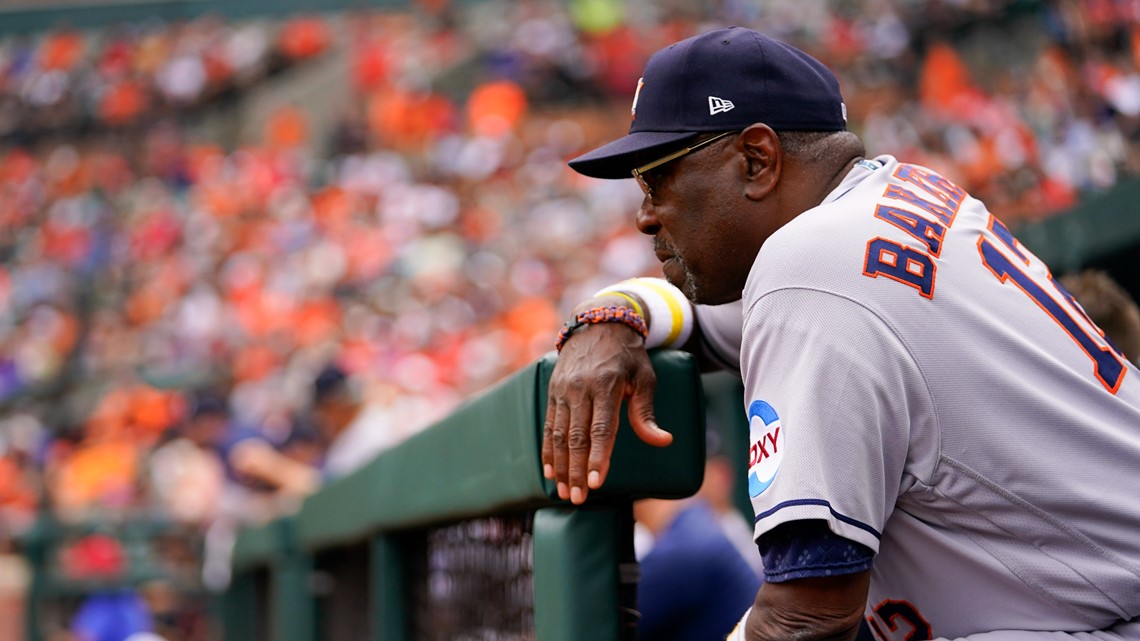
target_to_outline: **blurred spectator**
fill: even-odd
[[[152,630],[136,633],[127,641],[190,641],[205,637],[201,615],[190,608],[185,596],[177,586],[166,580],[152,580],[141,585],[138,591],[145,601],[151,616],[153,626]]]
[[[327,479],[342,476],[358,468],[406,436],[394,410],[396,391],[391,385],[378,385],[369,390],[371,398],[366,398],[366,391],[359,380],[352,377],[337,365],[328,365],[314,379],[312,405],[316,426],[328,444],[322,465],[322,473]]]
[[[704,478],[697,496],[705,500],[715,517],[724,534],[759,578],[763,579],[763,564],[755,542],[752,523],[744,517],[734,500],[739,476],[730,456],[723,447],[723,438],[710,425],[706,433],[706,461]]]
[[[270,116],[266,124],[265,136],[268,146],[272,149],[293,149],[298,148],[305,144],[308,138],[308,130],[307,117],[302,110],[294,106],[287,106],[275,110]]]
[[[682,500],[643,499],[634,503],[634,519],[653,534],[652,547],[640,558],[641,578],[638,588],[638,638],[647,641],[666,639],[677,641],[718,639],[726,637],[752,603],[762,581],[720,529],[717,515],[703,498]]]
[[[331,36],[328,24],[322,18],[307,16],[298,16],[289,19],[282,27],[278,36],[279,48],[287,57],[294,59],[301,59],[315,56],[325,51],[331,45]]]
[[[241,89],[284,66],[294,65],[327,52],[332,38],[325,20],[301,16],[279,21],[275,36],[264,22],[233,24],[209,15],[189,21],[165,23],[157,20],[91,33],[65,28],[49,32],[37,41],[21,37],[0,39],[0,103],[7,111],[7,118],[0,117],[0,137],[17,136],[27,139],[54,132],[78,133],[93,125],[116,128],[137,125],[177,111],[201,106],[228,90]]]
[[[31,461],[24,453],[13,448],[8,451],[0,454],[0,542],[30,526],[37,505],[38,491],[37,477]]]
[[[216,516],[221,499],[225,477],[224,467],[217,455],[201,448],[187,438],[176,438],[156,447],[150,455],[150,481],[156,505],[172,518],[179,522],[191,524],[206,525]]]
[[[280,508],[270,488],[259,480],[241,474],[242,451],[272,450],[272,446],[258,431],[234,419],[227,397],[210,390],[199,390],[189,394],[187,418],[171,431],[166,442],[152,451],[151,466],[152,481],[156,495],[168,515],[201,527],[206,532],[202,563],[202,581],[213,590],[228,586],[232,549],[237,529],[246,524],[265,522],[280,512]]]
[[[27,587],[31,577],[31,572],[27,564],[4,543],[4,536],[0,535],[0,638],[9,639],[18,639],[26,632],[22,625]]]
[[[527,99],[524,90],[513,82],[504,80],[485,84],[476,88],[467,99],[467,117],[469,129],[477,135],[492,138],[498,138],[508,134],[518,126],[525,115],[527,107]]]
[[[202,522],[208,524],[219,518],[232,518],[244,522],[264,521],[277,511],[269,487],[260,480],[242,473],[241,462],[249,451],[274,451],[274,445],[258,430],[235,419],[225,396],[211,391],[200,391],[194,394],[187,419],[172,432],[173,439],[154,452],[161,457],[153,463],[162,485],[170,489],[168,496],[173,502],[170,506],[176,514],[205,516]],[[163,461],[162,456],[180,460],[181,474],[196,476],[202,484],[200,494],[174,487],[177,479],[161,478],[167,469],[159,466]]]
[[[112,582],[122,577],[128,569],[127,554],[119,540],[110,535],[97,533],[80,537],[67,547],[63,548],[58,556],[62,574],[70,579]]]
[[[75,641],[123,641],[138,633],[151,631],[153,624],[151,614],[145,600],[135,590],[119,590],[94,593],[84,598],[71,622],[71,630],[75,636]]]
[[[53,462],[49,468],[49,490],[57,514],[64,519],[74,521],[108,511],[123,513],[138,500],[139,464],[143,451],[138,441],[118,423],[100,424],[95,422],[75,445]]]
[[[293,440],[287,441],[288,449],[281,451],[265,447],[249,447],[240,449],[235,455],[235,465],[242,475],[264,484],[280,495],[286,504],[297,505],[297,499],[302,498],[318,489],[322,483],[321,464],[324,448],[317,445],[317,439],[303,441]]]
[[[365,391],[362,383],[335,363],[323,367],[312,382],[311,413],[316,434],[306,435],[304,426],[299,424],[286,452],[262,448],[239,451],[235,459],[242,473],[262,481],[288,495],[305,495],[317,489],[322,482],[343,476],[362,466],[411,433],[397,407],[397,392],[394,386],[387,384],[375,384]],[[314,452],[311,447],[317,440],[326,445],[320,453]]]
[[[1112,342],[1119,350],[1135,364],[1140,364],[1140,308],[1125,289],[1118,284],[1108,273],[1099,270],[1089,269],[1078,273],[1068,274],[1060,278],[1061,284],[1086,312],[1091,320],[1104,332],[1106,338]]]

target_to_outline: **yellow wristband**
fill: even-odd
[[[603,295],[614,295],[623,298],[631,304],[635,312],[639,315],[644,316],[644,312],[640,303],[631,295],[621,291],[615,290],[609,290],[601,293]]]
[[[639,297],[648,311],[649,334],[646,340],[646,348],[663,347],[679,347],[685,344],[691,335],[695,324],[695,318],[692,305],[680,290],[663,279],[657,278],[632,278],[600,290],[595,296],[611,294],[630,296],[635,295]]]

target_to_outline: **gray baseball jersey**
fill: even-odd
[[[824,519],[835,533],[876,550],[867,613],[870,626],[881,639],[950,638],[998,630],[1099,631],[1140,614],[1140,376],[1052,278],[1044,264],[1019,244],[985,206],[933,171],[885,156],[860,163],[822,204],[794,219],[767,239],[750,272],[742,302],[743,332],[737,339],[730,312],[701,310],[699,316],[712,345],[728,352],[737,340],[751,434],[749,482],[758,536],[787,520]]]

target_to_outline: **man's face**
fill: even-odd
[[[315,426],[324,438],[330,440],[336,437],[342,430],[354,417],[356,410],[356,405],[350,401],[338,395],[334,395],[315,403],[313,407],[313,415]]]
[[[320,433],[326,438],[330,438],[335,435],[338,418],[337,403],[330,399],[325,399],[313,405],[313,416],[315,425]]]
[[[224,414],[211,412],[194,417],[190,420],[184,435],[199,446],[206,447],[213,445],[221,441],[225,435],[228,420]]]
[[[664,276],[694,302],[713,305],[731,302],[739,299],[759,246],[755,230],[746,225],[747,217],[736,210],[745,202],[739,184],[731,182],[734,158],[739,158],[732,146],[733,136],[702,150],[655,169],[646,178],[652,189],[652,197],[645,197],[637,216],[638,229],[653,238],[655,252],[662,265]]]

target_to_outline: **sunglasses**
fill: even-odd
[[[645,177],[646,173],[661,166],[709,145],[717,140],[736,133],[736,131],[729,131],[720,133],[674,152],[651,162],[633,169],[632,174],[642,189],[646,196],[652,198],[652,190]]]

